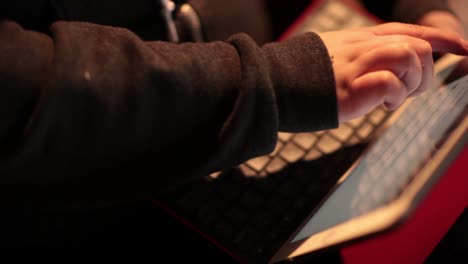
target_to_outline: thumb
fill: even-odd
[[[405,100],[407,96],[407,89],[404,84],[393,72],[386,70],[381,70],[368,73],[356,78],[352,83],[347,97],[340,105],[339,111],[340,117],[340,122],[344,122],[348,120],[362,116],[368,113],[377,106],[384,104],[388,109],[393,110],[400,106]]]

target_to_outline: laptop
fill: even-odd
[[[268,263],[289,262],[304,256],[319,254],[328,250],[343,249],[350,245],[356,245],[358,241],[375,237],[382,233],[394,231],[406,223],[441,179],[447,178],[444,173],[466,148],[468,121],[466,114],[468,99],[468,76],[460,77],[449,84],[443,84],[462,57],[448,55],[438,61],[433,89],[409,101],[395,113],[378,108],[365,117],[351,121],[335,130],[306,134],[279,134],[277,150],[270,155],[253,160],[239,166],[179,187],[155,200],[161,207],[217,246],[240,263]],[[378,22],[348,1],[333,0],[314,2],[282,38],[294,35],[309,27],[320,27],[312,30],[332,30],[332,26],[341,28],[370,25]]]
[[[284,244],[271,260],[272,263],[310,253],[339,246],[393,229],[404,223],[456,158],[466,149],[468,138],[468,119],[467,115],[468,97],[468,74],[447,85],[435,86],[427,93],[408,102],[393,115],[382,128],[381,133],[343,177],[339,179],[336,185],[324,198],[322,202]],[[442,62],[454,67],[459,59],[455,56],[446,56],[439,64],[439,76],[447,73],[447,68],[441,68]]]

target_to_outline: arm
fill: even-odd
[[[225,42],[175,44],[160,42],[144,42],[126,30],[83,23],[58,22],[51,27],[51,37],[22,29],[16,23],[3,21],[0,26],[1,117],[0,201],[6,205],[24,204],[28,206],[67,206],[99,203],[137,198],[165,188],[177,182],[236,165],[250,158],[268,153],[273,149],[278,131],[299,132],[336,127],[338,114],[341,121],[361,115],[380,104],[385,103],[392,108],[397,107],[406,97],[427,89],[433,67],[430,51],[452,52],[462,55],[468,55],[468,43],[451,33],[418,26],[391,23],[363,29],[323,33],[321,40],[315,33],[308,33],[280,43],[271,43],[259,48],[246,34],[235,35]],[[333,67],[328,56],[333,57]]]
[[[398,108],[409,97],[422,93],[432,85],[434,71],[433,52],[452,53],[468,56],[468,42],[455,33],[418,25],[397,23],[393,22],[374,26],[341,31],[325,32],[320,34],[332,58],[338,99],[340,123],[360,116],[368,112],[378,105],[383,104],[391,110]]]
[[[332,69],[325,47],[316,34],[307,34],[283,43],[274,43],[259,47],[246,35],[236,35],[224,42],[180,45],[162,42],[144,42],[127,30],[84,23],[58,22],[51,27],[51,36],[24,30],[17,23],[4,21],[0,24],[1,86],[0,104],[2,108],[0,185],[3,202],[15,202],[40,206],[98,204],[107,200],[131,199],[145,195],[191,176],[199,177],[220,169],[233,166],[255,156],[269,153],[274,147],[277,131],[309,131],[337,126],[337,111]]]

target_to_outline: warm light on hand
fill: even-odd
[[[433,52],[453,53],[460,55],[468,55],[468,42],[452,31],[445,31],[429,27],[398,23],[386,23],[380,25],[350,30],[327,32],[320,34],[332,58],[338,98],[339,114],[339,121],[344,122],[363,115],[369,112],[377,106],[382,104],[392,111],[402,105],[407,98],[418,94],[428,89],[432,83],[434,71]]]

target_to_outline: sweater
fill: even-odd
[[[0,11],[0,81],[1,87],[0,108],[0,200],[3,207],[64,208],[87,208],[136,199],[163,191],[173,185],[239,164],[251,158],[273,152],[278,132],[309,132],[337,127],[337,105],[333,69],[326,47],[318,35],[310,32],[279,43],[273,40],[286,25],[285,20],[275,23],[274,15],[280,10],[292,18],[308,1],[299,1],[288,8],[284,1],[233,1],[199,0],[189,1],[201,19],[205,43],[172,43],[165,40],[166,33],[158,2],[147,0],[60,1],[56,0],[19,0],[6,2]],[[441,7],[441,1],[418,1],[423,11]],[[395,6],[401,12],[409,12],[404,3],[413,2],[400,0]]]

